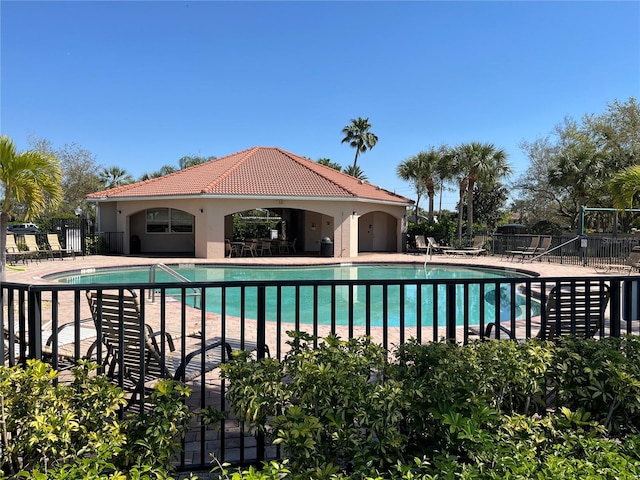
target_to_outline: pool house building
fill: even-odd
[[[87,199],[97,205],[97,228],[99,233],[121,235],[123,254],[194,256],[198,258],[218,259],[227,256],[225,241],[246,240],[233,238],[233,215],[255,209],[266,209],[282,218],[275,239],[295,243],[295,252],[321,253],[323,241],[332,245],[328,257],[357,257],[359,252],[403,252],[403,235],[406,230],[406,210],[411,200],[303,157],[275,147],[254,147],[246,150],[156,178],[90,194]]]

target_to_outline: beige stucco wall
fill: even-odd
[[[322,239],[328,236],[334,243],[334,257],[355,257],[358,253],[358,226],[371,225],[372,232],[366,240],[372,251],[402,251],[402,233],[403,217],[406,211],[405,205],[388,205],[362,201],[348,200],[340,201],[324,200],[216,198],[168,199],[160,200],[140,200],[99,202],[99,227],[101,232],[116,231],[124,233],[124,254],[130,253],[130,237],[137,234],[141,239],[142,252],[194,252],[197,258],[223,258],[225,254],[224,239],[231,235],[233,225],[231,214],[257,208],[303,210],[304,240],[300,239],[297,247],[298,251],[319,252]],[[194,234],[145,234],[145,210],[149,208],[172,208],[182,210],[193,215],[195,221]]]

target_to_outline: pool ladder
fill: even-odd
[[[180,282],[191,283],[191,280],[181,274],[173,269],[162,263],[156,263],[150,267],[149,274],[149,283],[153,284],[156,283],[156,271],[159,269]],[[195,298],[199,298],[201,295],[201,289],[193,287],[191,289],[193,293],[186,296],[192,296]],[[152,288],[149,291],[149,297],[152,302],[155,301],[156,290]],[[194,305],[195,307],[195,300]]]

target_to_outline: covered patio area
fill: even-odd
[[[338,258],[355,257],[364,252],[398,253],[403,251],[403,236],[406,229],[406,209],[413,201],[305,158],[274,147],[255,147],[250,149],[157,178],[91,194],[86,198],[97,205],[98,232],[121,232],[124,238],[124,254],[191,256],[198,258],[219,259],[229,256],[225,241],[244,242],[254,238],[234,238],[234,219],[239,213],[259,209],[277,212],[282,221],[274,239],[271,235],[265,239],[288,243],[291,253],[321,254],[323,240],[329,238],[333,247],[330,256]],[[291,245],[295,241],[295,251]]]

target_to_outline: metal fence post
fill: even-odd
[[[446,338],[448,342],[455,342],[457,337],[456,312],[456,285],[450,283],[446,285],[446,316],[445,314],[446,324],[445,328],[446,334]]]
[[[28,289],[28,313],[27,317],[28,323],[28,343],[29,347],[28,351],[27,358],[42,359],[42,313],[41,292]]]

